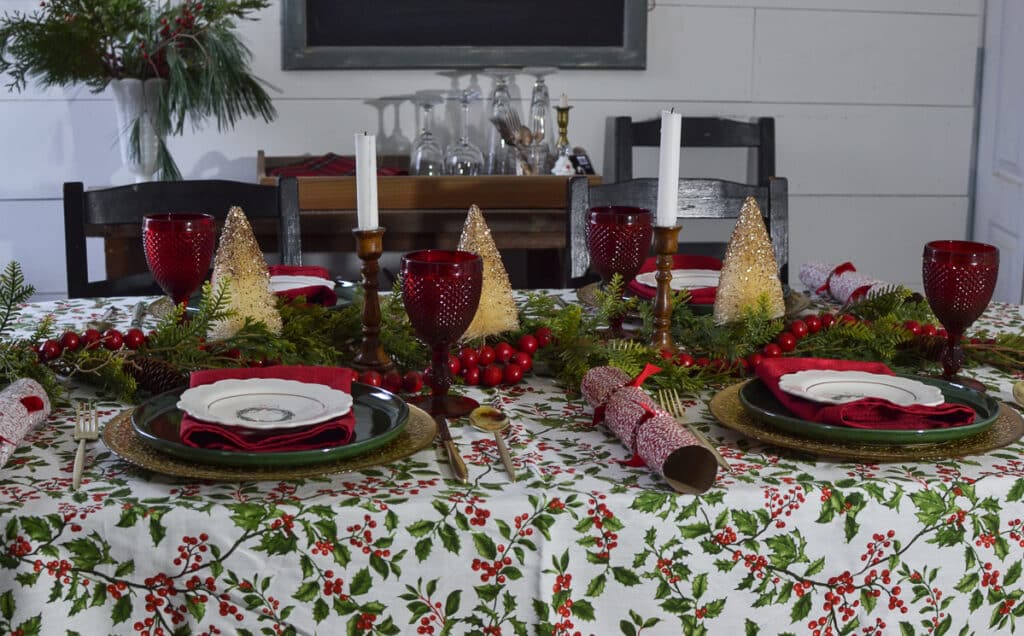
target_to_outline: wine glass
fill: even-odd
[[[403,302],[413,328],[419,338],[432,348],[432,362],[430,378],[431,396],[418,399],[419,403],[430,402],[429,413],[458,418],[480,405],[472,398],[447,395],[452,382],[449,366],[449,350],[471,323],[479,304],[483,274],[482,260],[478,255],[463,251],[445,250],[425,250],[406,254],[401,261],[401,286]]]
[[[483,155],[479,147],[472,143],[469,138],[469,112],[470,102],[480,94],[476,89],[465,89],[458,95],[461,108],[460,131],[458,141],[448,147],[444,160],[446,175],[460,175],[475,176],[480,174],[483,168],[484,160]]]
[[[199,213],[163,213],[143,216],[143,242],[146,259],[155,280],[176,304],[187,304],[190,297],[200,286],[206,277],[210,267],[215,245],[215,220],[211,215]]]
[[[488,129],[488,138],[487,151],[485,159],[485,173],[492,175],[516,175],[518,159],[516,151],[506,143],[496,126],[490,125]],[[491,119],[506,120],[511,112],[515,110],[509,89],[508,82],[515,72],[510,69],[496,68],[484,71],[494,78],[494,87],[491,96]]]
[[[522,71],[535,77],[531,98],[530,115],[528,124],[532,133],[533,140],[529,149],[531,166],[535,174],[547,174],[549,169],[548,162],[551,154],[547,139],[549,134],[549,121],[551,106],[549,90],[545,80],[546,76],[555,73],[558,69],[554,67],[526,67]]]
[[[592,265],[602,280],[602,286],[607,286],[614,274],[619,274],[623,279],[626,284],[635,277],[649,252],[652,236],[651,213],[649,209],[622,206],[591,207],[587,219],[587,239]]]
[[[963,365],[965,357],[960,341],[965,331],[984,311],[991,299],[997,278],[999,261],[999,250],[994,246],[976,242],[953,240],[942,240],[926,243],[923,255],[923,279],[925,294],[933,312],[946,329],[948,339],[941,358],[943,369],[942,377],[984,391],[983,385],[975,380],[955,377]]]
[[[443,101],[441,95],[435,92],[421,91],[416,94],[416,101],[422,112],[421,116],[422,126],[420,133],[413,144],[410,156],[410,175],[440,176],[444,169],[444,157],[442,149],[433,131],[433,108]]]

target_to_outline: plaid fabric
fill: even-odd
[[[267,176],[354,176],[356,172],[356,163],[354,158],[350,156],[343,156],[332,153],[328,153],[322,156],[312,157],[296,163],[269,169]],[[389,176],[407,173],[398,169],[386,168],[378,168],[378,176]]]

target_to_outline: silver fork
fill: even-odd
[[[77,402],[74,435],[74,439],[79,442],[74,462],[72,490],[77,490],[80,486],[84,461],[86,442],[98,439],[98,417],[95,409]]]
[[[685,411],[682,401],[675,389],[660,389],[658,392],[658,401],[665,410],[670,414],[682,425],[687,428],[696,439],[712,453],[720,467],[731,473],[731,467],[715,446],[699,429],[687,423],[683,420]]]

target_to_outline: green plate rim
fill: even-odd
[[[756,419],[793,434],[808,438],[829,441],[854,442],[862,444],[932,444],[965,438],[984,431],[996,422],[999,414],[999,402],[990,396],[942,379],[909,374],[896,374],[902,377],[910,378],[939,387],[947,401],[962,404],[973,408],[979,417],[975,422],[966,426],[917,430],[887,430],[863,429],[823,424],[795,417],[784,407],[758,377],[743,385],[739,392],[739,399],[746,412]]]
[[[363,440],[357,440],[345,445],[321,449],[284,452],[239,452],[191,447],[159,437],[144,426],[147,408],[159,408],[151,417],[173,410],[177,411],[175,404],[183,388],[160,394],[149,399],[133,409],[131,417],[132,429],[146,445],[155,450],[178,458],[203,464],[238,467],[269,466],[288,467],[335,461],[348,458],[374,450],[388,443],[401,433],[409,420],[409,407],[401,398],[383,389],[360,383],[353,382],[351,386],[354,403],[353,408],[368,408],[383,411],[383,404],[389,404],[396,415],[388,416],[392,424],[386,431]]]

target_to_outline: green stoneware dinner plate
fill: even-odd
[[[745,410],[756,419],[784,431],[810,439],[839,442],[852,442],[860,444],[928,444],[945,442],[968,437],[986,430],[996,421],[999,411],[999,403],[989,396],[957,384],[939,379],[907,374],[908,377],[940,388],[946,401],[966,405],[975,410],[977,415],[973,424],[957,427],[914,430],[888,430],[866,429],[823,424],[798,418],[782,405],[762,381],[756,378],[745,384],[739,392],[739,399]]]
[[[157,395],[137,407],[132,414],[131,421],[132,428],[142,441],[152,448],[175,457],[200,464],[243,467],[279,467],[300,466],[333,461],[353,457],[380,447],[395,438],[405,426],[409,417],[409,408],[402,399],[385,390],[354,382],[350,388],[354,401],[353,409],[356,421],[353,440],[349,444],[322,449],[286,452],[248,452],[205,449],[187,446],[180,441],[179,430],[183,413],[175,407],[183,389]]]

